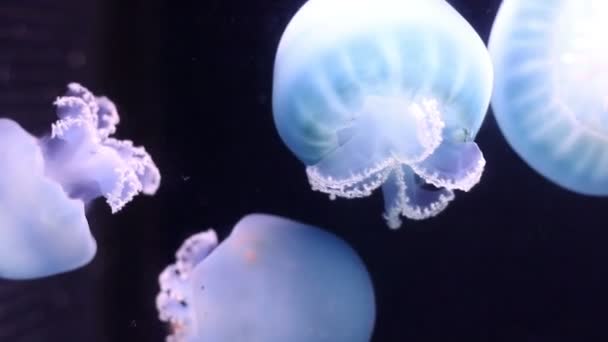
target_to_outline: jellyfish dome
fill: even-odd
[[[113,213],[117,212],[138,193],[155,194],[160,182],[160,174],[147,152],[141,147],[136,147],[128,140],[123,141],[112,138],[119,120],[115,105],[106,97],[96,97],[79,84],[71,83],[65,96],[58,98],[55,103],[59,120],[52,125],[52,132],[48,135],[38,139],[28,133],[14,121],[0,118],[0,278],[18,279],[37,278],[73,270],[89,262],[96,253],[96,244],[90,232],[85,214],[85,205],[97,197],[105,197]]]
[[[501,6],[491,32],[489,47],[496,74],[492,107],[499,126],[507,141],[521,158],[538,173],[562,187],[581,194],[601,196],[608,195],[608,41],[605,36],[608,31],[608,2],[603,0],[564,0],[544,1],[504,0]]]
[[[211,230],[197,234],[187,239],[177,253],[177,263],[169,266],[160,275],[161,292],[156,299],[161,320],[171,323],[172,333],[166,340],[173,342],[234,342],[370,342],[375,318],[375,301],[371,280],[363,262],[347,244],[333,235],[317,228],[275,216],[256,214],[244,217],[234,228],[228,238],[219,244],[215,232]]]
[[[377,188],[381,186],[385,201],[385,217],[390,227],[396,228],[401,225],[400,216],[418,220],[435,216],[443,210],[454,197],[454,190],[469,191],[480,179],[486,162],[474,139],[486,114],[490,99],[493,75],[489,55],[483,42],[470,25],[445,0],[309,0],[297,13],[287,27],[280,41],[275,62],[273,90],[274,121],[280,136],[289,149],[306,165],[307,176],[313,189],[329,194],[331,198],[340,197],[351,198],[368,196]]]

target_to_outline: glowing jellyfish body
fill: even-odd
[[[473,140],[481,125],[489,104],[492,81],[492,67],[485,45],[470,25],[444,0],[309,0],[297,13],[284,32],[276,56],[273,91],[273,108],[275,124],[282,139],[294,154],[305,164],[309,181],[314,189],[336,196],[349,198],[369,196],[374,189],[382,186],[385,202],[385,216],[390,227],[400,227],[399,215],[414,219],[424,219],[440,213],[454,197],[453,189],[468,191],[479,181],[485,164],[481,151]]]
[[[365,266],[355,252],[344,242],[333,235],[317,228],[274,216],[256,214],[244,217],[235,227],[229,237],[218,246],[217,237],[212,230],[195,235],[187,240],[176,254],[177,263],[166,268],[160,277],[161,292],[156,300],[161,320],[172,323],[173,333],[166,341],[181,342],[234,342],[368,342],[371,338],[375,317],[375,302],[372,284]]]
[[[0,118],[0,278],[22,279],[42,277],[71,270],[88,263],[96,253],[96,244],[90,232],[85,215],[85,204],[98,197],[105,197],[113,212],[118,211],[138,193],[154,194],[160,184],[160,173],[143,147],[135,147],[129,140],[121,141],[110,137],[115,131],[119,118],[114,104],[105,97],[96,97],[79,84],[70,84],[66,96],[58,98],[56,103],[59,120],[53,125],[51,134],[39,139],[32,136],[24,130],[14,121]]]
[[[492,100],[492,107],[501,130],[511,146],[532,168],[553,182],[574,192],[591,195],[608,195],[608,41],[605,36],[608,29],[608,2],[601,0],[566,0],[544,1],[506,0],[502,4],[492,30],[489,47],[496,73],[495,90]]]

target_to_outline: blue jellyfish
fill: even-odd
[[[400,215],[417,220],[429,218],[441,212],[454,197],[453,190],[469,191],[480,180],[486,161],[474,140],[489,106],[493,74],[490,58],[483,42],[470,25],[444,0],[309,0],[297,13],[287,27],[281,39],[276,56],[273,89],[273,108],[275,124],[284,143],[306,166],[307,175],[312,188],[335,197],[355,198],[369,196],[377,187],[382,187],[385,203],[385,217],[389,226],[395,228],[401,226]]]
[[[200,342],[204,341],[225,342],[243,341],[254,342],[369,342],[375,319],[375,301],[371,280],[363,262],[347,244],[333,235],[317,228],[275,216],[255,214],[244,217],[234,228],[230,236],[219,245],[215,232],[211,230],[197,234],[186,240],[176,255],[177,263],[166,268],[159,277],[161,291],[156,300],[161,320],[171,323],[172,333],[166,341],[179,342]]]
[[[94,199],[103,196],[113,212],[117,212],[138,193],[155,194],[160,182],[159,170],[143,147],[134,147],[131,141],[112,138],[119,120],[115,106],[108,98],[95,96],[79,84],[71,83],[65,97],[59,97],[55,103],[59,120],[53,124],[51,133],[39,139],[32,136],[12,120],[0,118],[0,278],[21,279],[42,277],[72,270],[89,262],[96,253],[96,244],[90,232],[85,214],[85,205]]]
[[[502,3],[491,33],[489,47],[496,74],[492,105],[495,117],[505,138],[516,152],[531,168],[559,186],[581,194],[592,195],[608,195],[608,41],[605,37],[608,29],[608,3],[604,0],[566,0],[544,1],[506,0]]]

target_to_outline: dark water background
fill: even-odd
[[[401,231],[389,231],[381,218],[382,200],[379,193],[367,199],[329,201],[325,195],[310,191],[302,165],[285,148],[274,129],[270,105],[273,58],[282,31],[304,0],[212,0],[198,1],[144,0],[1,0],[0,5],[0,116],[12,117],[33,133],[42,133],[54,119],[51,103],[69,81],[80,81],[96,93],[109,95],[117,104],[122,117],[117,137],[128,137],[149,149],[164,177],[160,191],[154,198],[138,198],[115,217],[101,201],[92,206],[88,218],[100,247],[93,263],[78,271],[41,280],[22,282],[0,281],[0,341],[21,342],[69,341],[162,341],[165,331],[154,308],[158,273],[173,260],[173,253],[185,237],[210,226],[224,237],[239,218],[251,212],[273,213],[324,227],[348,241],[359,252],[369,268],[376,290],[378,315],[373,342],[471,341],[608,341],[608,267],[608,200],[579,196],[552,185],[528,168],[505,143],[490,112],[477,138],[488,162],[481,183],[468,194],[459,193],[450,208],[436,218],[420,222],[407,221]],[[500,0],[454,0],[450,1],[486,41]]]

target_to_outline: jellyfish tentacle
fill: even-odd
[[[167,337],[167,341],[187,341],[187,337],[195,334],[196,324],[193,310],[191,307],[192,303],[191,282],[190,278],[195,267],[205,259],[218,245],[218,239],[214,230],[210,229],[187,238],[176,253],[176,263],[168,266],[159,276],[159,283],[161,290],[156,299],[156,306],[159,313],[159,319],[170,324],[172,328],[172,334]]]
[[[191,310],[189,306],[190,300],[188,282],[184,279],[175,265],[169,265],[159,276],[160,291],[156,298],[156,306],[159,313],[159,319],[164,322],[168,322],[171,326],[171,334],[167,337],[166,341],[186,341],[185,337],[189,336],[193,323],[193,319]]]
[[[308,179],[313,189],[335,196],[350,198],[368,196],[385,181],[391,170],[402,164],[411,164],[422,161],[430,155],[441,143],[444,124],[435,102],[430,100],[424,100],[419,103],[406,101],[397,96],[388,98],[384,97],[370,96],[364,102],[363,106],[350,127],[338,131],[342,144],[316,164],[307,168]],[[384,136],[383,140],[374,139],[377,136]]]
[[[429,183],[437,187],[455,190],[469,191],[473,187],[480,181],[486,162],[481,151],[475,142],[451,143],[446,142],[439,147],[435,152],[422,162],[413,164],[411,166],[415,173]]]
[[[122,160],[127,161],[129,168],[133,170],[138,179],[139,183],[142,184],[141,190],[144,194],[151,195],[157,191],[160,185],[161,176],[159,171],[154,162],[144,147],[136,146],[129,140],[120,140],[109,138],[104,141],[103,145],[112,148],[120,155]]]
[[[119,124],[120,120],[115,104],[105,96],[100,96],[102,97],[97,97],[96,101],[99,109],[97,113],[98,117],[98,129],[99,135],[103,138],[107,138],[116,132],[116,126]]]
[[[209,230],[196,234],[186,240],[176,254],[177,263],[176,264],[178,269],[182,274],[186,275],[190,273],[194,267],[210,254],[218,245],[218,239],[214,230],[210,229]]]
[[[413,220],[423,220],[437,215],[442,212],[455,197],[452,191],[445,188],[441,188],[431,191],[424,188],[422,184],[416,184],[415,179],[415,175],[412,169],[405,165],[394,169],[386,181],[382,186],[382,190],[385,204],[385,210],[384,217],[390,229],[398,229],[402,224],[400,216],[403,216]]]
[[[65,96],[58,98],[55,102],[59,119],[53,124],[51,136],[43,140],[43,149],[45,157],[47,173],[61,184],[69,195],[88,201],[101,196],[105,197],[113,213],[119,211],[137,195],[141,192],[147,195],[153,195],[160,185],[160,172],[144,148],[134,146],[130,140],[120,140],[110,137],[116,130],[119,118],[115,105],[106,97],[96,97],[88,90],[79,84],[71,83]]]

